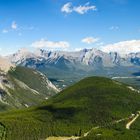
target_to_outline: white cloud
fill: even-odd
[[[14,21],[13,21],[10,26],[11,27],[6,28],[8,29],[4,29],[3,28],[2,33],[8,33],[12,31],[17,31],[18,27],[17,23]]]
[[[11,28],[14,30],[16,30],[18,26],[16,22],[14,20],[11,25]]]
[[[127,40],[129,41],[124,41],[112,44],[104,45],[106,46],[101,46],[101,50],[105,52],[118,52],[123,55],[124,54],[126,54],[134,52],[135,53],[136,52],[140,52],[140,40]]]
[[[83,39],[82,40],[83,43],[91,44],[96,42],[99,41],[99,38],[89,37],[87,37]]]
[[[69,13],[75,12],[80,14],[84,14],[91,10],[94,11],[98,10],[97,9],[95,5],[90,5],[90,3],[89,2],[83,5],[75,6],[71,5],[73,4],[69,2],[70,3],[66,3],[61,9],[62,12]]]
[[[44,39],[41,39],[41,40],[33,42],[31,45],[32,47],[37,48],[45,48],[53,50],[57,49],[61,49],[64,50],[70,47],[70,44],[68,42],[64,41],[59,41],[55,42]]]
[[[33,26],[31,26],[25,25],[27,26],[22,26],[18,25],[16,21],[12,21],[14,22],[11,22],[9,27],[6,28],[1,31],[3,33],[16,32],[18,36],[21,36],[23,31],[29,31],[36,30],[38,29]]]
[[[96,6],[92,5],[90,6],[88,2],[87,4],[86,4],[83,6],[79,5],[81,6],[75,7],[74,7],[73,11],[74,11],[80,14],[84,14],[88,12],[89,10],[96,11],[97,10]]]
[[[119,26],[112,26],[108,28],[111,30],[116,30],[114,31],[119,30]]]
[[[72,5],[73,4],[69,2],[65,4],[61,9],[61,11],[67,13],[71,13],[73,10]]]

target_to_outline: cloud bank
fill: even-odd
[[[109,44],[101,47],[101,50],[105,52],[109,52],[107,53],[112,52],[117,52],[123,55],[123,54],[127,54],[132,53],[140,52],[140,40],[127,40],[129,41],[124,41],[112,44]]]
[[[44,48],[52,50],[59,49],[65,50],[66,49],[70,47],[70,44],[68,42],[64,41],[55,41],[57,42],[50,41],[46,39],[41,39],[41,40],[33,42],[31,45],[33,47],[39,49]]]

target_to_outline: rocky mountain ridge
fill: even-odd
[[[140,53],[131,53],[124,55],[123,56],[116,52],[113,52],[107,53],[97,49],[93,48],[94,49],[84,49],[80,51],[71,52],[57,51],[49,51],[40,49],[33,52],[28,51],[23,49],[18,51],[18,52],[11,55],[6,58],[9,58],[13,64],[21,64],[26,65],[26,61],[30,59],[32,59],[37,62],[43,62],[44,60],[49,64],[56,64],[63,59],[64,60],[66,60],[72,63],[79,63],[83,65],[85,65],[92,66],[97,64],[106,67],[112,67],[118,65],[122,66],[139,65],[140,63]]]

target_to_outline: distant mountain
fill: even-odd
[[[74,83],[78,81],[82,78],[89,76],[97,75],[110,77],[119,76],[132,76],[132,73],[137,73],[140,69],[140,53],[132,53],[124,55],[123,56],[116,52],[114,52],[106,53],[100,50],[94,48],[92,49],[84,49],[80,51],[73,52],[51,51],[42,50],[38,50],[34,52],[30,52],[26,50],[23,49],[12,55],[8,56],[12,64],[33,68],[43,73],[58,87],[63,88]]]
[[[51,140],[47,137],[54,137],[51,139],[56,139],[60,136],[68,137],[69,140],[71,136],[79,136],[79,138],[86,140],[104,139],[115,140],[119,139],[120,140],[131,139],[131,140],[140,138],[139,128],[140,128],[139,124],[140,120],[138,118],[129,131],[126,128],[126,124],[135,117],[135,116],[140,109],[140,98],[139,91],[135,90],[131,87],[127,85],[120,83],[110,79],[99,77],[91,77],[85,79],[70,87],[64,90],[58,94],[49,99],[41,105],[37,107],[27,108],[29,109],[24,110],[9,112],[0,114],[0,126],[1,138],[8,140],[23,140],[27,139],[34,140],[44,139]]]
[[[37,67],[41,65],[46,64],[58,65],[58,63],[67,61],[70,63],[75,64],[79,63],[78,64],[91,66],[94,68],[95,68],[99,66],[108,67],[112,67],[117,65],[124,66],[128,66],[136,64],[139,64],[133,61],[135,61],[139,58],[140,60],[140,53],[132,53],[121,56],[119,53],[115,52],[113,52],[107,53],[97,49],[93,48],[94,49],[84,49],[80,51],[72,52],[55,51],[37,50],[34,52],[30,52],[26,50],[21,49],[16,53],[12,55],[9,56],[10,59],[12,63],[26,65],[32,67]],[[44,64],[44,61],[45,59],[46,63]],[[31,62],[28,62],[29,61]]]
[[[13,108],[21,108],[39,104],[40,102],[44,101],[50,97],[58,92],[58,90],[46,77],[46,76],[39,72],[35,70],[23,67],[15,67],[8,62],[6,61],[2,61],[5,59],[0,59],[0,68],[1,68],[0,75],[0,111],[1,111]]]

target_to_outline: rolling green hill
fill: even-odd
[[[36,105],[45,100],[51,96],[57,93],[58,91],[56,88],[44,75],[37,71],[32,69],[21,67],[17,67],[13,69],[12,69],[7,73],[0,73],[0,109],[1,111],[13,108],[19,108],[28,107],[34,105]]]
[[[17,111],[13,111],[5,113],[0,113],[0,133],[1,139],[10,140],[44,140],[49,136],[84,136],[80,139],[88,140],[105,139],[115,139],[116,136],[120,137],[125,135],[124,139],[131,135],[131,139],[135,139],[140,137],[140,133],[137,133],[140,128],[137,126],[131,128],[133,129],[127,130],[125,129],[125,125],[127,122],[132,113],[136,113],[140,108],[140,94],[136,91],[131,90],[127,85],[105,78],[99,77],[91,77],[85,79],[55,95],[39,106]],[[89,131],[89,130],[93,130],[88,135],[84,137],[85,133]],[[95,127],[100,127],[96,131],[91,129]],[[114,123],[118,121],[123,119],[125,120],[120,122],[122,123]],[[101,132],[101,135],[95,135]],[[129,118],[125,119],[124,118]]]

